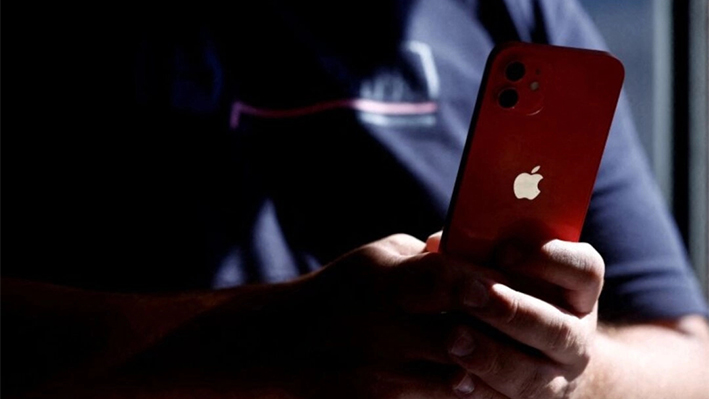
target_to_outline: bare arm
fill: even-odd
[[[449,357],[445,345],[453,324],[440,314],[459,309],[458,292],[467,282],[495,274],[489,270],[452,262],[434,253],[424,253],[424,242],[400,234],[369,244],[347,254],[321,270],[285,284],[241,287],[229,290],[162,295],[126,295],[85,291],[15,280],[2,281],[4,395],[29,393],[34,397],[121,397],[142,398],[165,397],[258,397],[317,398],[344,397],[394,398],[410,394],[454,398],[450,380],[459,369]]]
[[[213,314],[228,305],[230,314],[244,316],[272,303],[292,288],[288,286],[256,286],[230,290],[183,293],[168,295],[136,295],[95,292],[14,279],[2,278],[3,329],[4,392],[9,394],[37,390],[51,394],[60,394],[66,390],[74,390],[79,386],[85,388],[94,379],[100,379],[117,373],[117,369],[129,363],[135,356],[151,349],[164,339],[184,329],[188,330],[197,328]]]
[[[675,321],[660,321],[653,323],[600,328],[596,341],[595,353],[589,366],[591,377],[585,386],[583,398],[644,398],[648,399],[673,397],[682,398],[709,398],[709,330],[705,319],[700,316],[688,316]]]

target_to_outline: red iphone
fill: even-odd
[[[556,238],[569,241],[578,241],[624,77],[624,69],[619,60],[604,52],[526,43],[509,43],[495,48],[488,59],[441,241],[440,251],[483,263],[489,262],[495,245],[502,240],[513,239],[542,242]]]

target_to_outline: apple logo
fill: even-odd
[[[524,173],[519,174],[515,179],[513,187],[515,196],[519,199],[524,198],[530,200],[535,199],[540,193],[538,186],[539,182],[543,179],[543,176],[537,173],[541,166],[537,166],[531,170],[532,174]]]

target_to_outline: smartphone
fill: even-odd
[[[554,239],[578,242],[624,78],[624,69],[620,61],[606,52],[546,45],[513,42],[497,46],[488,58],[441,240],[440,251],[483,263],[489,263],[497,245],[504,240],[518,240],[539,243]]]

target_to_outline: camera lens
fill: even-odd
[[[518,102],[519,98],[517,91],[514,89],[506,89],[501,92],[499,96],[498,101],[501,107],[506,108],[511,108],[515,106]]]
[[[518,62],[513,62],[507,66],[506,71],[506,76],[509,81],[515,82],[521,79],[525,74],[525,67],[522,63]]]

